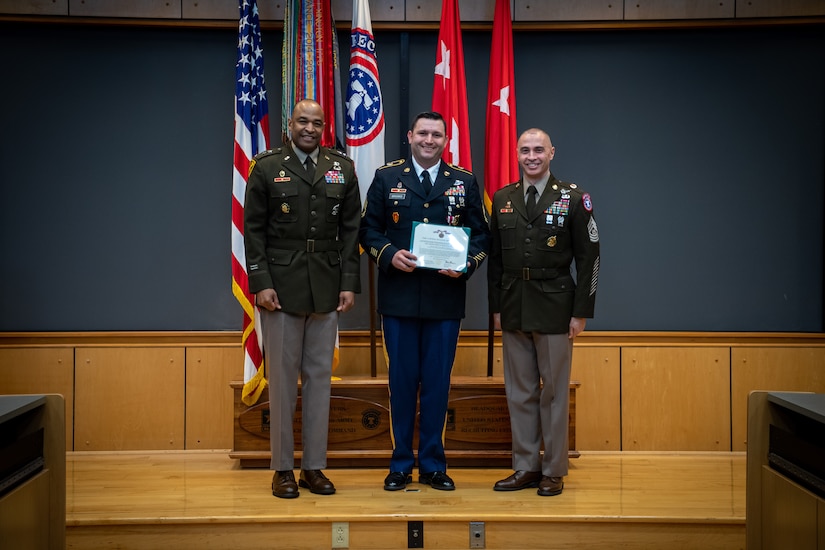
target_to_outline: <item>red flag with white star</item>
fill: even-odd
[[[448,143],[443,156],[445,161],[464,168],[468,170],[472,169],[465,72],[458,0],[443,0],[442,5],[441,23],[438,41],[436,60],[432,106],[433,111],[440,113],[445,118]]]
[[[497,190],[519,179],[519,173],[516,149],[517,145],[512,32],[512,26],[509,0],[497,0],[493,25],[486,119],[486,130],[484,200],[488,213],[491,209],[493,196]]]

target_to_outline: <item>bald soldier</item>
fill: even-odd
[[[586,318],[593,318],[599,267],[599,237],[590,196],[575,185],[558,180],[549,170],[555,151],[548,134],[540,129],[529,129],[520,136],[517,146],[518,161],[522,172],[522,179],[499,190],[494,195],[491,216],[491,244],[488,272],[490,306],[496,326],[502,329],[505,387],[511,423],[513,474],[493,485],[496,491],[511,491],[534,487],[541,496],[559,495],[563,489],[563,478],[568,472],[568,419],[570,371],[574,338],[585,328]],[[575,260],[576,280],[570,270]],[[545,455],[539,454],[543,442]]]

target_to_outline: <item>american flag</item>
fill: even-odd
[[[269,148],[269,131],[268,108],[264,79],[263,54],[258,11],[256,0],[239,0],[240,11],[236,73],[233,191],[232,210],[232,289],[244,312],[242,343],[244,354],[244,386],[241,399],[248,405],[256,403],[267,384],[264,376],[262,346],[259,334],[255,327],[259,325],[258,312],[254,300],[248,289],[243,231],[244,223],[244,206],[246,187],[251,161],[256,154]]]

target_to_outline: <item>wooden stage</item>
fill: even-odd
[[[420,548],[461,549],[471,548],[470,522],[483,522],[485,548],[600,549],[745,549],[745,453],[696,453],[674,454],[584,452],[572,461],[562,496],[540,498],[532,488],[517,492],[494,492],[493,482],[509,474],[507,469],[453,468],[449,471],[458,488],[450,493],[413,483],[406,492],[383,491],[384,469],[326,469],[338,491],[332,496],[313,495],[303,488],[300,498],[288,500],[273,498],[270,489],[271,472],[264,469],[244,469],[224,451],[67,453],[67,549],[154,549],[164,548],[215,549],[332,548],[332,523],[345,522],[349,548],[380,549],[408,548],[409,529],[420,522]]]

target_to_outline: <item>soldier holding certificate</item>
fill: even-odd
[[[472,173],[442,161],[441,157],[447,142],[445,121],[439,113],[425,112],[416,117],[407,135],[412,157],[395,161],[377,169],[364,204],[359,237],[361,244],[379,268],[377,293],[389,373],[390,410],[394,448],[384,488],[390,491],[404,489],[412,480],[411,474],[415,463],[413,440],[417,403],[420,397],[420,427],[418,455],[419,482],[440,490],[452,490],[456,487],[446,472],[447,466],[442,437],[447,409],[451,373],[461,321],[465,314],[466,281],[478,268],[486,257],[489,241],[489,231],[478,183]],[[470,229],[466,267],[463,272],[457,269],[428,269],[417,264],[417,257],[410,252],[414,222]]]

